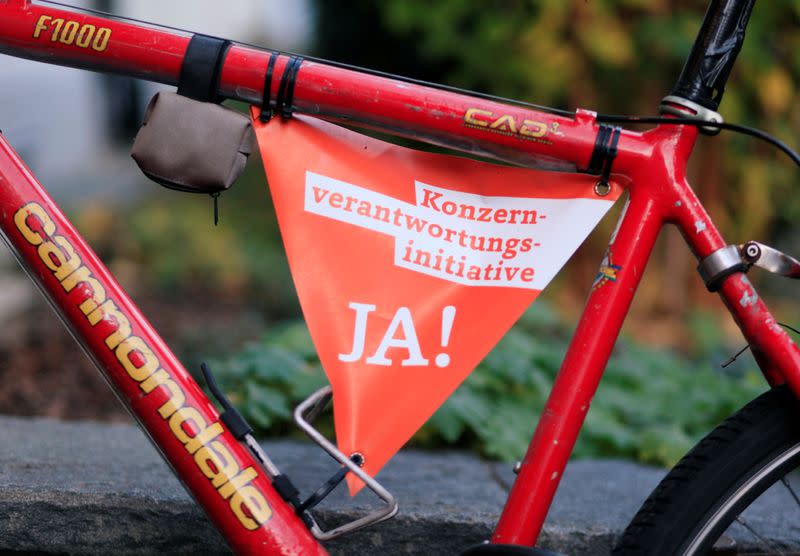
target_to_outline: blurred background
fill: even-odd
[[[289,409],[325,381],[300,315],[260,162],[254,154],[242,179],[220,198],[221,225],[213,227],[211,199],[166,190],[142,177],[128,153],[149,97],[163,86],[0,56],[0,128],[192,373],[204,359],[211,362],[225,389],[263,435],[293,434]],[[72,4],[207,33],[566,109],[584,107],[607,113],[653,114],[678,75],[705,12],[705,0],[549,0],[531,1],[397,0],[240,0],[223,10],[212,0],[89,0]],[[668,228],[661,237],[577,448],[576,456],[624,457],[661,465],[671,464],[710,428],[766,387],[748,352],[723,370],[720,364],[746,345],[716,296],[706,293],[679,234]],[[519,323],[412,441],[417,447],[466,447],[491,458],[518,459],[523,453],[619,213],[616,207]],[[3,253],[0,266],[0,413],[119,421],[130,418],[9,256]],[[701,139],[690,163],[690,179],[727,239],[733,243],[754,239],[800,255],[800,204],[795,167],[766,144],[723,132],[718,137]],[[758,3],[720,111],[727,121],[760,127],[797,148],[800,136],[800,0]],[[754,272],[750,275],[781,322],[799,325],[800,289],[787,280]]]

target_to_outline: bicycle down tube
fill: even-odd
[[[117,391],[122,396],[178,475],[237,552],[324,553],[289,505],[277,495],[252,456],[219,424],[217,411],[4,140],[0,136],[1,228],[9,243]],[[600,272],[613,271],[616,279],[596,281],[492,541],[500,543],[534,544],[658,234],[665,222],[678,226],[698,260],[727,245],[686,181],[685,166],[698,134],[696,127],[664,125],[644,133],[622,130],[613,169],[616,178],[629,190],[629,200]],[[306,60],[299,68],[292,109],[299,112],[370,128],[520,164],[542,163],[585,171],[593,152],[599,127],[594,113],[580,110],[572,117],[494,101]],[[189,36],[17,0],[0,0],[0,52],[62,65],[117,73],[176,85]],[[764,374],[772,384],[785,381],[800,396],[800,351],[774,319],[743,273],[727,277],[719,292],[751,345]],[[229,50],[220,77],[220,93],[229,98],[261,104],[269,52],[234,43]],[[281,76],[291,57],[279,55],[274,74]],[[273,80],[273,98],[279,81]]]

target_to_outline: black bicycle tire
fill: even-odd
[[[778,387],[761,395],[727,419],[700,442],[669,472],[645,502],[623,534],[612,552],[616,555],[652,555],[705,554],[739,512],[784,475],[788,468],[800,466],[800,403],[786,387]],[[711,531],[706,541],[691,552],[686,552],[705,530]],[[718,515],[726,505],[731,505],[723,519]],[[779,460],[784,467],[772,469]],[[785,461],[786,454],[795,454]],[[714,519],[720,519],[716,525],[712,525]]]

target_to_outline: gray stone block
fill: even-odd
[[[133,426],[0,417],[0,551],[26,551],[79,554],[227,553],[229,549],[141,433]],[[400,500],[400,513],[395,519],[326,544],[332,554],[454,554],[488,537],[505,501],[506,491],[513,478],[510,465],[484,462],[474,456],[457,452],[428,453],[410,450],[399,453],[379,476],[382,483]],[[568,468],[541,538],[543,547],[574,555],[607,554],[612,543],[664,472],[624,462],[574,462]],[[266,442],[263,446],[281,468],[289,473],[305,495],[311,492],[338,468],[332,459],[310,444],[291,441]],[[369,491],[350,499],[342,488],[324,502],[317,515],[328,524],[361,515],[376,502]]]

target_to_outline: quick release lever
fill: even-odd
[[[719,249],[702,260],[698,266],[698,271],[703,279],[709,291],[713,292],[718,291],[721,284],[726,277],[736,272],[747,272],[753,265],[769,272],[793,279],[800,279],[800,261],[774,248],[755,241],[750,241],[741,245],[728,245]]]
[[[740,247],[741,256],[744,261],[749,264],[763,269],[775,274],[795,279],[800,279],[800,261],[772,247],[751,240]]]

